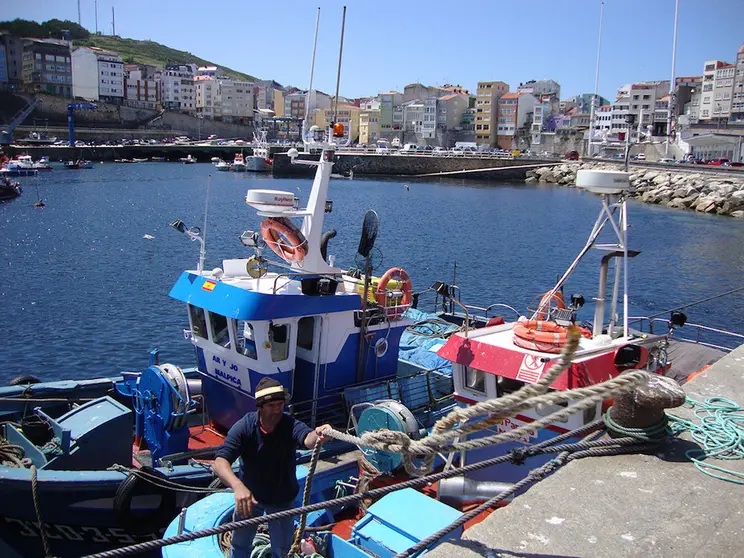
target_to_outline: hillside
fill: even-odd
[[[34,37],[39,38],[48,37],[63,38],[65,31],[69,31],[75,46],[93,46],[114,51],[118,53],[126,63],[132,63],[153,64],[163,66],[168,63],[193,63],[203,66],[217,66],[228,76],[235,79],[250,81],[259,79],[253,76],[233,70],[198,57],[188,52],[173,49],[153,41],[142,41],[114,36],[91,34],[84,28],[71,21],[66,20],[62,21],[54,19],[42,23],[19,19],[11,21],[0,21],[0,30],[22,37]]]
[[[87,38],[73,41],[75,46],[93,46],[117,52],[126,63],[156,64],[163,67],[168,63],[193,63],[203,66],[218,66],[228,76],[237,80],[254,81],[258,78],[200,58],[188,52],[174,49],[153,41],[143,41],[107,35],[91,35]]]

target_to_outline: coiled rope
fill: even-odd
[[[700,445],[702,449],[690,449],[685,454],[700,471],[714,478],[741,485],[744,484],[744,473],[704,461],[713,458],[723,460],[737,460],[744,459],[744,410],[734,401],[721,397],[708,398],[703,402],[687,397],[685,402],[694,409],[694,415],[700,421],[688,420],[672,415],[668,415],[672,432],[676,434],[688,431],[695,442]]]
[[[28,458],[24,458],[24,451],[22,447],[18,445],[10,443],[6,438],[0,436],[0,465],[15,468],[25,468],[30,465],[30,461]]]

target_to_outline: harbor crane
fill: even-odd
[[[23,122],[31,113],[36,107],[39,102],[39,97],[34,97],[28,104],[13,115],[7,125],[0,132],[0,145],[9,145],[14,142],[13,133],[15,128]]]
[[[75,145],[75,137],[74,114],[74,110],[79,109],[96,109],[98,105],[91,103],[69,103],[68,106],[67,115],[69,134],[69,146],[74,147]]]

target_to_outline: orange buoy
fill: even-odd
[[[543,295],[538,306],[538,311],[535,317],[538,320],[544,320],[547,316],[546,310],[549,306],[551,302],[555,302],[555,307],[559,309],[565,309],[565,301],[563,295],[560,291],[557,291],[551,295],[549,291]]]
[[[342,137],[344,134],[344,127],[342,123],[335,123],[333,126],[333,133],[334,137]]]
[[[538,351],[555,353],[560,352],[562,346],[566,341],[568,328],[561,326],[556,323],[551,321],[535,320],[529,320],[522,322],[518,322],[513,326],[514,338],[514,344],[520,347]],[[591,332],[584,328],[579,327],[582,336],[586,338],[591,338]]]
[[[395,279],[401,282],[402,299],[395,307],[391,308],[387,315],[395,319],[399,319],[410,305],[412,293],[412,283],[408,273],[402,268],[396,267],[390,269],[383,275],[378,284],[375,293],[376,300],[379,306],[385,308],[387,304],[387,286],[391,279]]]
[[[263,221],[260,228],[262,238],[273,252],[286,261],[290,263],[298,263],[302,262],[307,252],[307,242],[303,235],[289,219],[283,218],[269,218]]]

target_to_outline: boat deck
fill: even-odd
[[[683,456],[686,450],[697,447],[685,433],[680,440],[667,444],[657,455],[632,455],[582,459],[564,467],[467,532],[466,540],[445,543],[427,553],[430,558],[492,556],[563,556],[595,558],[623,556],[717,557],[741,555],[741,540],[744,533],[740,487],[704,474]],[[684,386],[689,397],[699,401],[721,395],[744,405],[744,345],[724,357]],[[744,460],[715,461],[711,462],[744,474]],[[688,419],[694,418],[690,408],[668,409],[669,414]]]

